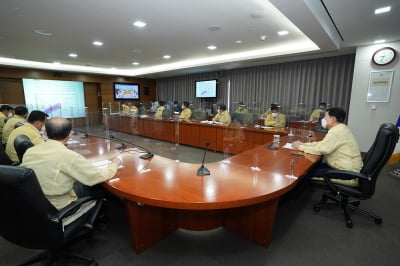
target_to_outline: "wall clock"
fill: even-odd
[[[396,56],[396,50],[391,47],[383,47],[374,52],[372,59],[373,63],[379,66],[382,66],[387,65],[394,61],[394,60]]]

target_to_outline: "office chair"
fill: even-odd
[[[19,162],[23,162],[22,161],[23,156],[27,149],[28,149],[34,145],[27,136],[22,134],[17,136],[14,141],[14,147],[18,156],[19,160]]]
[[[8,156],[5,151],[2,144],[1,146],[0,144],[0,165],[9,165],[13,164],[13,163]]]
[[[17,122],[14,126],[14,130],[15,129],[19,127],[25,125],[21,122]]]
[[[49,265],[57,259],[62,256],[83,260],[93,265],[97,265],[93,258],[85,257],[75,253],[69,253],[63,250],[74,240],[77,240],[91,233],[94,221],[102,205],[102,200],[96,200],[90,196],[80,198],[59,211],[48,201],[42,190],[35,174],[32,169],[17,166],[8,166],[0,165],[0,210],[2,214],[0,221],[0,235],[4,238],[13,243],[22,247],[32,249],[45,249],[46,251],[29,259],[20,265],[28,265],[45,260],[45,265]]]
[[[346,226],[352,229],[353,223],[350,214],[350,210],[366,215],[374,219],[376,224],[382,224],[381,217],[363,209],[359,208],[360,200],[365,200],[370,198],[374,195],[377,179],[381,170],[391,156],[399,138],[399,129],[394,125],[390,123],[385,123],[380,126],[374,142],[367,153],[363,158],[363,166],[360,173],[338,170],[330,170],[324,177],[324,181],[311,180],[312,184],[318,187],[330,191],[323,194],[320,203],[314,205],[314,211],[319,212],[321,207],[338,206],[343,209],[345,218]],[[330,178],[348,180],[358,178],[359,182],[358,187],[351,187],[331,182]],[[350,198],[357,199],[354,201],[350,201]],[[327,202],[328,199],[334,202]],[[335,198],[340,196],[340,199]]]

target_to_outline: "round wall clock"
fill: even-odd
[[[374,64],[381,66],[387,65],[394,61],[394,60],[396,56],[396,50],[391,47],[383,47],[374,52],[373,57],[372,55],[372,60]]]

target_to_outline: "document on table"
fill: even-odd
[[[283,148],[295,150],[295,149],[292,144],[293,143],[286,143],[283,147],[282,145]]]

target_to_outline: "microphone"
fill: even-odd
[[[205,144],[206,145],[202,161],[202,163],[198,170],[197,171],[197,176],[199,176],[210,175],[210,171],[204,166],[204,163],[206,152],[210,143],[209,141],[206,141]]]
[[[114,135],[110,135],[110,138],[114,140],[116,140],[120,142],[120,145],[124,145],[122,146],[125,147],[124,143],[126,143],[139,148],[145,151],[146,153],[140,156],[139,157],[139,158],[144,159],[148,159],[153,157],[154,155],[154,154],[150,152],[150,151],[143,147],[136,144],[125,141],[115,137]]]

